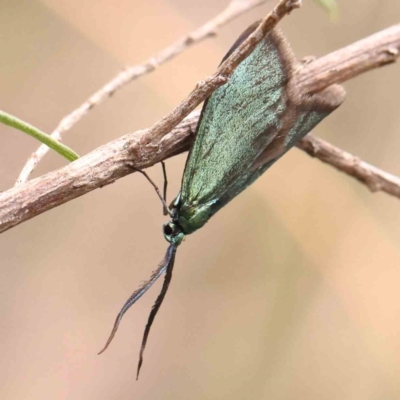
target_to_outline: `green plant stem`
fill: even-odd
[[[73,161],[79,158],[79,155],[67,146],[54,139],[49,135],[43,132],[31,125],[1,110],[0,111],[0,121],[4,124],[19,130],[33,137],[49,147],[68,160]]]

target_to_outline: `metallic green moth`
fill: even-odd
[[[262,175],[268,168],[344,101],[345,91],[340,85],[333,85],[314,95],[301,93],[294,80],[294,74],[298,64],[287,41],[278,29],[274,29],[236,69],[226,84],[215,91],[204,104],[193,143],[188,156],[182,180],[181,191],[173,203],[170,212],[172,219],[163,228],[165,238],[170,244],[164,259],[153,273],[150,279],[132,294],[119,313],[109,338],[101,353],[106,349],[111,342],[125,313],[152,285],[165,271],[166,275],[162,289],[152,309],[144,332],[137,371],[138,376],[143,360],[143,354],[151,326],[164,298],[171,280],[176,251],[185,236],[198,230],[219,210]],[[259,22],[255,22],[241,35],[226,55],[223,61],[257,28]]]

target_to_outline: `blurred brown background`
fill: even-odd
[[[133,175],[51,211],[1,235],[0,304],[0,396],[4,399],[255,399],[400,399],[400,201],[383,194],[370,194],[363,185],[294,149],[266,174],[181,246],[171,288],[151,333],[139,382],[135,381],[137,357],[144,326],[160,287],[159,283],[126,316],[110,349],[100,357],[95,354],[103,346],[120,306],[163,257],[167,245],[161,234],[161,207],[153,190],[141,175]],[[80,1],[74,0],[0,0],[0,107],[49,132],[67,114],[126,65],[137,64],[223,10],[229,0],[153,0]],[[225,27],[217,38],[200,44],[151,74],[133,83],[95,110],[66,135],[65,142],[81,155],[123,134],[152,124],[174,107],[198,81],[211,74],[230,45],[246,26],[269,10],[271,2]],[[316,134],[384,169],[400,176],[400,115],[399,111],[400,65],[374,71],[345,84],[349,96],[343,106],[316,129]],[[339,1],[340,15],[335,23],[312,1],[308,1],[281,25],[298,56],[322,55],[400,21],[400,3],[375,0]],[[12,186],[29,154],[38,146],[35,141],[19,132],[0,125],[0,191]],[[168,161],[171,199],[178,192],[186,154]],[[34,177],[64,165],[63,159],[51,153],[40,165]],[[161,184],[161,169],[158,165],[149,172]]]

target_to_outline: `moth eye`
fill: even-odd
[[[172,235],[173,231],[173,229],[170,224],[166,224],[164,227],[164,234],[167,235]]]

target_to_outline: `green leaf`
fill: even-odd
[[[332,19],[333,19],[337,18],[338,12],[338,6],[336,1],[334,0],[315,0],[318,4],[322,6],[329,14]]]
[[[33,137],[50,148],[58,153],[69,161],[73,161],[79,158],[79,155],[67,146],[58,141],[54,139],[49,135],[43,132],[31,125],[5,112],[0,110],[0,122],[8,126],[12,127],[21,131]]]

